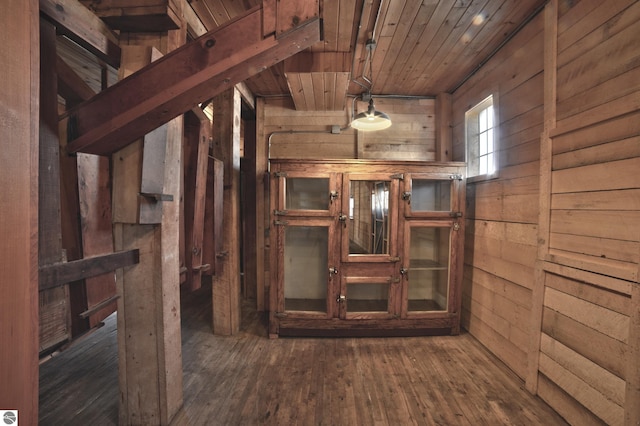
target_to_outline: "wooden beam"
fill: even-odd
[[[40,291],[61,286],[67,283],[115,271],[120,268],[133,265],[139,263],[139,252],[137,249],[129,250],[86,258],[73,261],[59,263],[40,267],[40,280],[39,287]]]
[[[67,146],[71,152],[85,152],[106,155],[114,152],[202,102],[315,43],[320,39],[320,24],[317,17],[304,21],[295,29],[277,38],[273,36],[262,38],[262,17],[260,8],[255,8],[237,19],[172,52],[72,110],[69,115],[75,126],[78,137]]]
[[[185,186],[183,197],[185,208],[185,231],[187,235],[187,243],[185,260],[188,270],[188,281],[186,287],[192,291],[201,287],[201,281],[202,273],[214,267],[214,264],[203,261],[204,245],[204,234],[208,168],[209,162],[209,147],[211,136],[211,122],[201,110],[199,114],[192,114],[186,117],[184,158],[185,172],[184,180]]]
[[[351,55],[347,52],[314,52],[304,51],[285,59],[284,64],[285,73],[301,73],[324,72],[349,72],[351,68]]]
[[[0,131],[2,150],[0,157],[0,182],[4,182],[0,201],[0,234],[2,238],[0,245],[0,355],[0,399],[3,409],[14,409],[18,411],[20,424],[37,424],[38,418],[38,197],[39,71],[39,23],[38,2],[34,0],[4,0],[0,17],[0,58],[2,64],[2,77],[0,81],[0,92],[2,96],[2,124]]]
[[[56,62],[56,69],[58,81],[58,92],[66,101],[67,107],[71,107],[89,99],[95,95],[95,91],[76,73],[58,54]]]
[[[180,0],[137,0],[133,1],[111,0],[79,0],[90,9],[110,27],[116,30],[124,32],[161,32],[178,29],[181,23],[180,12],[182,8],[180,5]]]
[[[212,288],[213,304],[213,329],[215,334],[226,335],[233,335],[239,331],[240,323],[240,217],[239,211],[240,197],[240,117],[241,111],[240,94],[234,87],[213,98],[214,110],[216,114],[214,118],[213,139],[213,152],[215,157],[221,159],[224,164],[224,187],[223,202],[224,206],[223,219],[224,228],[222,232],[223,242],[223,251],[217,255],[221,256],[220,267],[216,272]]]
[[[114,295],[110,297],[94,305],[94,306],[79,314],[80,317],[85,319],[97,313],[101,310],[107,307],[117,301],[120,296],[118,295]]]
[[[105,23],[77,0],[40,0],[40,12],[56,26],[58,31],[89,51],[108,64],[116,68],[120,67],[120,49],[117,36],[109,28]]]

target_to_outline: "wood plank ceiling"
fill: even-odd
[[[246,82],[255,95],[264,96],[291,95],[298,110],[343,110],[348,99],[369,92],[374,95],[431,96],[452,91],[485,60],[536,11],[544,5],[547,0],[318,0],[324,25],[324,39],[305,51],[253,77]],[[258,4],[261,0],[191,0],[190,5],[208,29],[212,29]]]

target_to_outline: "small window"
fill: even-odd
[[[497,122],[494,111],[494,107],[493,96],[489,96],[474,107],[467,111],[465,116],[466,136],[467,170],[469,178],[477,176],[489,178],[495,176],[497,172],[497,142],[496,128]]]

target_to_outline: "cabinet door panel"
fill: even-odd
[[[450,290],[450,260],[452,229],[453,223],[449,221],[414,221],[405,223],[405,241],[403,265],[403,272],[405,284],[403,294],[403,314],[431,312],[445,312],[449,310]]]
[[[440,218],[455,217],[462,211],[459,200],[459,195],[462,179],[460,175],[453,174],[419,173],[406,174],[402,196],[405,202],[405,217],[426,218]]]
[[[322,317],[330,317],[334,312],[328,301],[334,298],[333,283],[336,279],[332,271],[332,248],[335,243],[332,228],[332,221],[324,220],[301,220],[288,223],[279,230],[282,234],[281,250],[283,254],[281,264],[282,275],[280,311],[289,314],[314,315]]]

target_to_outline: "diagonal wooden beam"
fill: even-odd
[[[58,92],[67,102],[67,106],[74,106],[95,96],[95,91],[58,55],[57,54],[56,63],[56,67],[58,87]]]
[[[44,17],[55,25],[58,32],[65,35],[75,42],[89,51],[108,64],[116,68],[120,66],[121,49],[118,45],[118,38],[105,23],[77,0],[39,0],[40,10]]]
[[[70,152],[84,152],[103,155],[112,153],[168,121],[253,75],[310,46],[320,40],[320,21],[317,14],[301,22],[293,29],[285,33],[263,37],[262,30],[262,10],[259,6],[225,25],[207,33],[190,43],[172,52],[123,80],[70,111],[69,116],[75,128],[77,137],[67,147]],[[303,0],[310,3],[315,0]]]

